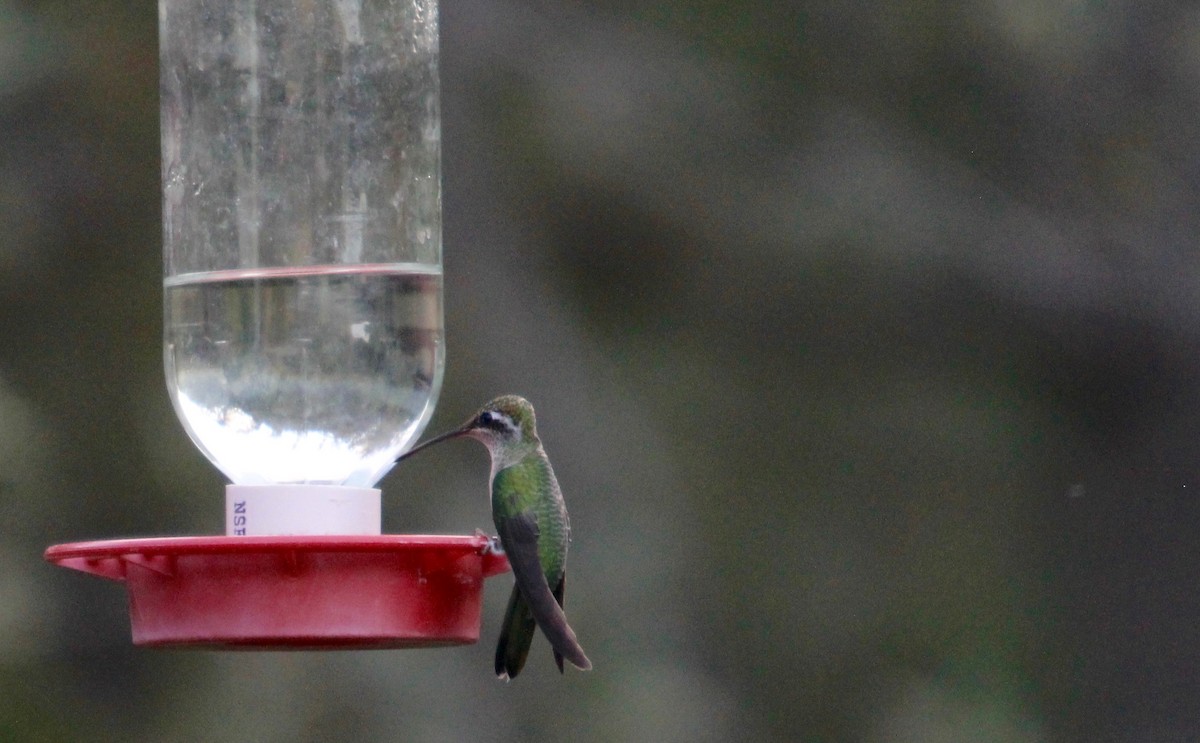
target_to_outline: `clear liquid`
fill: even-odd
[[[179,416],[196,445],[236,484],[307,483],[371,486],[388,471],[392,462],[424,429],[440,391],[444,366],[442,277],[439,265],[389,264],[225,271],[171,277],[165,281],[165,363],[169,392]]]

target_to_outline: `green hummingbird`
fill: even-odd
[[[495,673],[503,680],[515,678],[525,663],[536,628],[540,627],[552,646],[556,664],[562,673],[564,658],[583,671],[593,668],[563,613],[566,561],[570,532],[569,520],[562,493],[536,430],[534,407],[522,397],[510,395],[494,398],[458,428],[426,441],[398,458],[398,462],[434,444],[457,437],[472,437],[487,446],[491,459],[491,492],[492,514],[501,545],[509,561],[515,580],[498,641],[495,659]]]

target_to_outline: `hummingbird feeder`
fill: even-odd
[[[134,644],[152,646],[327,648],[418,647],[470,643],[479,639],[482,580],[509,569],[484,535],[383,535],[378,482],[425,428],[440,391],[445,360],[443,331],[437,1],[430,0],[159,0],[164,260],[164,357],[168,390],[177,414],[196,446],[226,475],[226,535],[108,540],[51,546],[45,557],[54,564],[126,583]]]

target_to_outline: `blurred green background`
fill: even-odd
[[[7,740],[820,741],[1176,741],[1200,739],[1199,638],[1200,270],[1200,13],[1188,3],[979,0],[963,3],[453,0],[441,9],[448,375],[431,433],[457,423],[494,393],[518,392],[531,398],[573,514],[571,619],[597,670],[558,677],[542,637],[523,676],[507,686],[493,679],[490,658],[509,579],[489,581],[479,646],[409,652],[237,653],[134,649],[121,587],[44,564],[46,545],[94,538],[220,533],[223,481],[186,438],[169,405],[161,368],[161,265],[156,18],[153,2],[0,0],[0,738]],[[383,480],[387,531],[468,533],[488,523],[485,453],[465,443],[422,457]]]

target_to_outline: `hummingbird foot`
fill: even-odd
[[[498,535],[489,535],[480,529],[476,529],[476,536],[481,537],[485,537],[488,541],[487,545],[483,548],[481,554],[490,554],[496,556],[503,556],[505,551]]]

